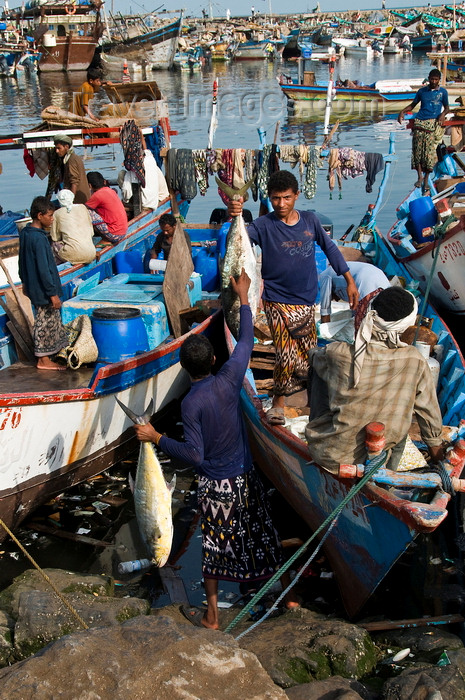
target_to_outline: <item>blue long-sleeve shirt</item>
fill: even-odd
[[[248,471],[253,464],[239,401],[240,391],[253,347],[253,325],[250,307],[244,304],[240,309],[240,333],[238,342],[230,358],[215,376],[211,375],[203,379],[193,382],[190,391],[181,404],[185,442],[180,442],[162,435],[158,445],[165,453],[194,467],[199,474],[215,479],[232,478]]]
[[[52,296],[62,296],[62,286],[47,234],[45,230],[28,225],[22,229],[19,235],[19,275],[22,281],[25,293],[36,307],[49,305]]]
[[[315,242],[319,245],[327,257],[332,268],[340,275],[346,273],[349,269],[339,249],[322,227],[318,218],[313,212],[299,211],[299,221],[293,225],[286,224],[273,213],[261,216],[248,226],[247,231],[252,242],[260,246],[262,253],[262,266],[261,271],[264,284],[263,298],[268,301],[293,305],[314,305],[318,290],[318,276],[315,259]]]

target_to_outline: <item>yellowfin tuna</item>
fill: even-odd
[[[259,269],[245,225],[242,214],[233,218],[228,234],[222,272],[221,295],[224,316],[228,326],[234,337],[238,339],[240,321],[239,314],[240,304],[238,295],[233,291],[230,280],[230,275],[237,279],[243,267],[251,281],[248,293],[248,298],[253,317],[254,319],[259,302],[261,278]],[[246,200],[246,193],[253,181],[248,182],[240,189],[235,189],[226,185],[216,178],[218,186],[232,199],[237,199],[242,196]]]
[[[134,488],[134,498],[136,517],[141,535],[151,559],[156,566],[161,567],[166,564],[171,550],[173,534],[173,526],[171,510],[173,493],[176,481],[175,474],[170,484],[166,482],[153,445],[147,442],[141,442],[136,476]],[[144,425],[149,422],[153,409],[153,401],[151,401],[145,413],[139,416],[134,413],[120,401],[116,398],[117,403],[131,420],[136,424]]]

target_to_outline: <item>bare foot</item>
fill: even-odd
[[[67,368],[52,361],[51,361],[49,357],[38,358],[37,369],[41,370],[62,371],[66,371]]]

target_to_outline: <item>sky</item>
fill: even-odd
[[[160,7],[166,10],[173,11],[184,5],[186,15],[201,17],[203,8],[209,13],[210,1],[213,17],[224,17],[229,7],[232,16],[249,16],[253,5],[256,12],[269,14],[271,5],[271,12],[283,13],[285,3],[274,0],[221,0],[217,2],[213,0],[184,0],[180,3],[176,0],[162,4],[164,0],[112,0],[106,0],[106,7],[107,11],[113,6],[115,12],[135,14],[150,12]],[[382,0],[334,0],[330,2],[320,0],[320,8],[322,12],[355,10],[380,9]],[[298,14],[312,11],[316,6],[318,0],[293,0],[292,7],[292,13]],[[386,0],[386,9],[400,9],[397,0]],[[418,6],[426,6],[428,2],[418,3]],[[432,2],[433,6],[441,4]]]

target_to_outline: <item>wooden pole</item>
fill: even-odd
[[[32,336],[33,328],[33,324],[31,323],[29,315],[23,304],[15,284],[12,279],[10,274],[2,259],[0,257],[0,265],[14,294],[20,310],[23,315],[27,325]]]

